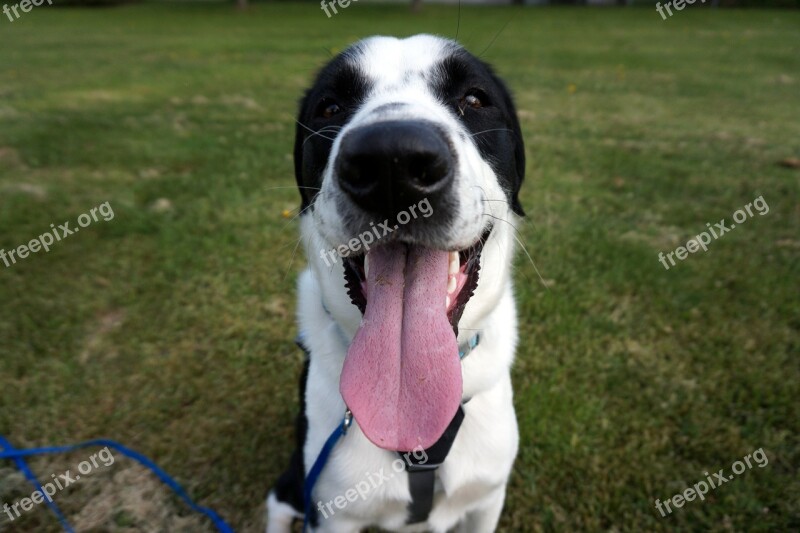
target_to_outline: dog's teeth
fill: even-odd
[[[451,303],[451,299],[449,295],[447,296],[446,297],[446,309],[448,309],[449,308]]]
[[[452,294],[456,289],[456,277],[454,276],[450,276],[449,279],[447,288],[447,292],[448,294]]]
[[[448,273],[451,275],[457,274],[460,268],[459,256],[459,252],[450,252],[449,259],[449,269]]]
[[[365,256],[364,265],[365,279],[368,279],[369,269],[369,260],[368,256],[369,255]]]

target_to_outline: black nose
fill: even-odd
[[[347,133],[342,139],[336,165],[336,171],[340,186],[357,205],[370,212],[382,215],[391,216],[426,198],[434,205],[437,199],[448,187],[453,180],[454,159],[451,150],[442,133],[431,123],[420,121],[384,121],[357,128]]]

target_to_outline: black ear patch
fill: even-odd
[[[523,140],[515,106],[510,91],[489,65],[462,49],[457,49],[438,65],[430,82],[434,94],[455,113],[471,133],[481,155],[493,168],[513,210],[517,215],[524,216],[524,211],[519,200],[519,194],[525,175],[525,153]],[[480,109],[472,109],[465,105],[464,96],[476,91],[486,100]]]
[[[307,105],[308,96],[302,98],[299,106],[300,110],[298,114],[297,123],[295,129],[294,156],[294,162],[295,176],[301,197],[301,213],[304,212],[313,200],[314,193],[319,192],[313,188],[321,188],[321,179],[313,180],[305,180],[303,176],[303,147],[306,137],[306,132],[311,133],[301,124],[307,114]]]
[[[333,142],[338,130],[348,122],[369,92],[370,82],[357,66],[357,56],[361,53],[357,44],[342,53],[320,70],[313,85],[306,93],[300,102],[295,134],[294,155],[295,176],[301,197],[301,210],[308,208],[321,189],[323,173],[328,162]],[[336,103],[339,111],[331,116],[320,113],[320,109],[331,103]]]
[[[516,179],[512,180],[508,183],[509,191],[511,194],[511,206],[513,211],[520,216],[526,216],[519,199],[519,194],[525,177],[526,161],[526,157],[523,138],[516,109],[510,90],[506,87],[505,83],[494,75],[496,83],[502,87],[505,101],[505,105],[508,111],[508,119],[511,125],[509,128],[513,130],[514,144],[514,159],[516,175]]]

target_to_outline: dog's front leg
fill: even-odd
[[[326,520],[321,518],[316,528],[309,527],[309,531],[313,533],[357,533],[362,530],[362,525],[353,521],[337,517],[336,519]]]
[[[295,520],[302,518],[302,515],[295,510],[292,506],[287,503],[279,501],[274,492],[270,492],[268,497],[266,506],[267,514],[267,522],[266,533],[291,533],[292,529],[292,525]]]
[[[500,488],[495,490],[491,495],[486,498],[486,502],[484,506],[469,513],[466,518],[462,521],[458,529],[459,533],[490,533],[495,532],[504,503],[506,490],[505,485]]]

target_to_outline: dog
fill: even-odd
[[[515,225],[524,214],[518,197],[525,173],[525,152],[515,107],[507,87],[489,66],[453,41],[427,34],[401,39],[378,36],[359,41],[329,61],[300,102],[294,149],[295,174],[301,197],[300,227],[309,267],[298,278],[299,343],[308,355],[301,378],[295,450],[288,469],[270,491],[267,501],[267,533],[289,533],[295,520],[306,517],[310,531],[351,532],[374,526],[390,531],[491,532],[497,527],[519,441],[510,374],[517,341],[517,318],[511,275]],[[306,480],[330,436],[340,426],[347,431],[335,444],[305,503]]]

